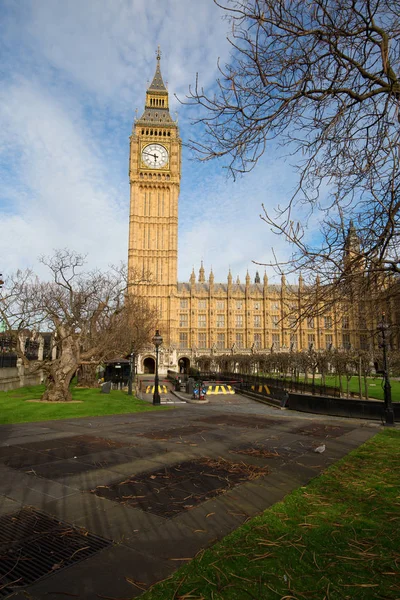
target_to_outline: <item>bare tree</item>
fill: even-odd
[[[203,126],[204,136],[188,142],[202,161],[222,157],[233,176],[253,169],[273,141],[282,145],[295,162],[298,172],[298,184],[287,204],[270,213],[264,209],[262,217],[275,233],[284,235],[294,248],[291,259],[283,264],[277,259],[273,264],[288,272],[301,269],[305,277],[319,273],[322,285],[349,281],[353,273],[359,274],[361,270],[374,277],[383,273],[400,273],[400,144],[399,110],[400,104],[400,6],[391,0],[213,0],[224,10],[231,25],[230,43],[232,48],[230,64],[219,65],[220,74],[216,91],[205,92],[198,81],[190,91],[187,102],[204,108],[196,122]],[[311,215],[318,211],[321,235],[311,237],[306,230],[308,218],[295,216],[299,205]],[[359,240],[358,247],[346,253],[346,243],[351,217]],[[321,199],[321,186],[329,186],[330,199]]]
[[[0,315],[9,329],[16,335],[16,352],[28,371],[44,370],[46,387],[42,400],[55,401],[71,401],[70,383],[80,364],[94,364],[130,352],[133,335],[140,347],[150,338],[150,327],[153,332],[156,317],[154,312],[146,306],[145,298],[127,297],[127,273],[123,267],[104,272],[97,271],[83,272],[84,256],[68,250],[59,250],[50,258],[42,258],[41,262],[49,268],[52,281],[42,282],[31,271],[19,272],[7,279],[0,307]],[[46,331],[52,334],[52,347],[48,357],[41,361],[30,361],[24,351],[24,337],[20,334],[27,330]]]

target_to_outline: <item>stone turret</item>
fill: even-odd
[[[231,296],[232,292],[232,276],[230,268],[229,271],[227,280],[228,284],[227,283],[228,296]]]
[[[196,278],[194,268],[193,266],[192,272],[190,276],[190,284],[192,288],[194,287],[196,282]]]
[[[256,284],[260,284],[261,280],[260,281],[260,276],[258,271],[256,271],[256,273],[254,283]]]
[[[214,275],[212,269],[211,270],[209,276],[209,292],[210,298],[212,298],[214,293]]]
[[[344,268],[347,273],[352,275],[357,274],[362,274],[365,268],[365,259],[362,253],[361,242],[353,221],[351,220],[349,225],[349,229],[347,235],[344,246],[343,262]]]
[[[205,281],[205,271],[203,265],[203,261],[201,261],[201,266],[199,270],[199,277],[198,279],[199,283],[204,283]]]
[[[247,269],[246,280],[245,278],[246,284],[246,288],[249,288],[250,287],[250,283],[251,281],[250,276],[248,271]]]

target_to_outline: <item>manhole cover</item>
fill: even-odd
[[[239,427],[256,428],[268,428],[281,422],[277,420],[269,419],[262,417],[251,417],[236,415],[219,415],[215,416],[206,417],[199,419],[199,421],[217,425],[226,425]]]
[[[50,516],[33,509],[27,508],[16,513],[0,516],[0,597],[5,597],[22,587],[29,585],[42,578],[87,558],[102,549],[112,545],[110,541],[91,534],[86,531],[64,523]]]
[[[224,492],[228,489],[241,483],[261,477],[269,473],[269,469],[265,467],[260,467],[218,459],[203,458],[198,460],[190,461],[166,468],[132,477],[108,486],[100,486],[90,491],[95,494],[166,518],[174,516]]]
[[[151,439],[166,440],[177,437],[183,437],[203,432],[207,429],[205,427],[197,426],[189,426],[165,430],[153,431],[146,433],[142,433],[137,435]]]
[[[298,433],[302,435],[310,436],[321,438],[336,438],[346,433],[354,430],[354,428],[343,426],[326,425],[322,423],[312,423],[312,424],[292,430],[291,433]]]

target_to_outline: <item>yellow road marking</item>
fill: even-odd
[[[235,392],[231,385],[219,385],[221,384],[213,386],[214,385],[209,385],[206,392],[206,395],[235,394]]]
[[[267,395],[271,395],[271,393],[267,385],[265,384],[263,385],[259,385],[258,388],[258,393],[262,393],[265,389],[265,391]],[[256,391],[256,387],[256,386],[251,386],[251,390]]]
[[[161,394],[167,394],[168,392],[167,386],[165,385],[159,385],[158,388],[158,392]],[[155,389],[155,388],[154,384],[153,386],[147,385],[145,393],[147,394],[154,393]]]

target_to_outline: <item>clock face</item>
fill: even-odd
[[[168,161],[168,153],[167,149],[163,146],[159,144],[155,144],[146,145],[142,152],[142,161],[147,167],[156,169],[161,168],[167,165]]]

